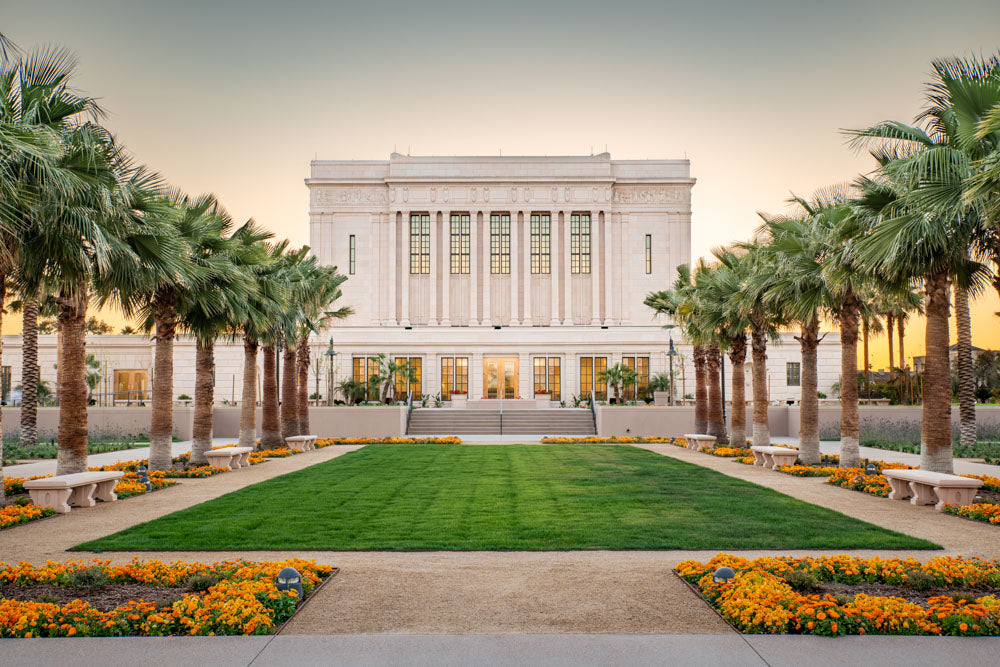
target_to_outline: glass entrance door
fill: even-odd
[[[500,391],[503,391],[503,398],[512,399],[517,396],[518,378],[518,357],[485,357],[483,363],[484,385],[484,398],[491,399],[500,398]]]

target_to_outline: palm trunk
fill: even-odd
[[[973,372],[973,364],[971,346],[971,323],[969,307],[969,295],[967,290],[955,286],[955,308],[957,331],[957,354],[960,418],[960,441],[962,445],[971,446],[976,445],[977,437],[975,395],[975,378]]]
[[[903,368],[907,368],[904,351],[904,319],[901,317],[897,319],[898,348],[899,352],[899,365]]]
[[[890,313],[886,315],[887,336],[888,344],[889,366],[890,376],[894,367],[894,344],[893,337],[894,319],[893,315]]]
[[[720,349],[716,344],[706,349],[707,361],[706,365],[708,385],[708,415],[707,434],[715,436],[717,444],[726,444],[726,429],[723,419],[723,404],[720,368],[722,360]]]
[[[864,373],[866,394],[866,398],[870,401],[871,397],[870,370],[869,341],[869,326],[867,321],[862,321],[863,344],[864,366]]]
[[[60,292],[58,317],[62,327],[61,360],[59,378],[60,409],[59,414],[57,475],[86,472],[88,459],[88,418],[86,401],[87,393],[85,357],[86,353],[85,324],[88,298],[86,294],[70,294],[63,288]]]
[[[22,310],[22,394],[20,420],[21,427],[19,441],[20,447],[32,447],[37,445],[37,391],[39,379],[38,352],[38,298],[24,299]]]
[[[260,445],[260,449],[273,449],[281,447],[284,443],[281,436],[279,418],[276,351],[274,345],[268,345],[263,348],[263,367],[262,408],[262,433]]]
[[[695,369],[695,432],[701,434],[706,433],[708,426],[707,385],[707,374],[705,350],[700,344],[693,347],[693,358]]]
[[[299,435],[298,428],[298,406],[296,355],[296,351],[294,346],[286,344],[283,350],[283,361],[280,411],[281,429],[282,439],[290,436]]]
[[[950,288],[949,271],[941,271],[925,277],[926,328],[925,339],[925,365],[923,389],[921,458],[920,465],[922,470],[945,473],[952,473],[951,410],[951,391],[949,361],[949,342]]]
[[[852,290],[848,290],[841,303],[840,324],[841,352],[841,411],[840,434],[841,439],[840,468],[860,467],[859,436],[857,349],[858,339],[860,304],[856,295]]]
[[[244,338],[244,365],[239,434],[239,446],[255,448],[256,442],[256,367],[258,344],[255,340]]]
[[[3,470],[3,437],[2,420],[3,412],[0,408],[0,506],[4,505],[6,501]],[[2,319],[4,311],[3,306],[6,298],[7,274],[0,274],[0,329],[2,329]],[[0,358],[2,358],[2,335],[0,335]]]
[[[191,456],[190,462],[194,465],[207,465],[208,461],[204,454],[212,449],[213,419],[214,387],[214,339],[207,342],[198,341],[196,345],[196,366],[193,433]]]
[[[173,289],[158,290],[154,297],[155,354],[152,390],[152,413],[151,420],[149,466],[151,470],[170,470],[172,465],[173,405],[173,352],[176,327],[176,294]]]
[[[763,326],[754,325],[751,334],[752,373],[753,413],[753,446],[770,446],[770,441],[766,360],[766,331]]]
[[[308,380],[310,361],[310,352],[308,342],[308,336],[303,336],[298,343],[296,354],[298,399],[297,403],[298,411],[298,428],[299,434],[310,434]]]
[[[745,367],[745,363],[747,343],[745,333],[732,340],[729,355],[733,370],[731,381],[732,395],[732,409],[730,447],[743,448],[747,446],[746,425]]]
[[[817,350],[819,339],[819,320],[817,316],[807,324],[801,326],[801,334],[797,338],[800,343],[802,364],[801,371],[800,428],[799,458],[804,464],[815,465],[820,463],[821,457],[819,442],[819,416]]]

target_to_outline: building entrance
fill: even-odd
[[[483,376],[484,398],[489,399],[496,399],[501,397],[501,392],[503,398],[512,399],[517,396],[518,380],[518,357],[484,357],[483,364]]]

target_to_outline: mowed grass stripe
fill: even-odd
[[[714,471],[634,447],[590,445],[509,445],[487,446],[425,445],[373,445],[320,464],[260,483],[76,547],[80,550],[563,550],[594,549],[902,549],[941,548],[930,542],[900,534]]]

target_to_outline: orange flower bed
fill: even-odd
[[[708,448],[702,448],[708,453],[714,456],[731,458],[740,457],[753,456],[749,448],[736,448],[723,446],[712,449]]]
[[[298,559],[276,562],[227,561],[211,564],[133,560],[130,564],[116,566],[107,561],[57,563],[50,561],[39,567],[23,562],[16,565],[0,562],[0,585],[50,584],[67,586],[70,573],[92,567],[102,568],[111,585],[134,583],[157,586],[184,586],[193,575],[207,575],[219,580],[202,593],[189,593],[171,604],[160,606],[140,599],[104,612],[79,599],[64,605],[0,598],[0,637],[224,635],[268,634],[294,614],[297,603],[296,591],[278,591],[275,582],[276,574],[287,565],[301,572],[304,592],[309,595],[320,581],[331,574],[332,567]]]
[[[358,445],[381,444],[461,444],[462,440],[458,437],[450,436],[448,437],[420,437],[364,438],[321,438],[316,440],[315,447],[320,448],[332,445]]]
[[[970,600],[948,596],[933,596],[923,605],[898,597],[859,594],[834,597],[828,594],[807,594],[796,591],[785,578],[792,572],[808,572],[819,582],[838,582],[846,584],[886,584],[905,585],[911,575],[919,573],[939,587],[995,587],[1000,579],[1000,562],[939,556],[922,564],[914,559],[857,558],[845,555],[809,558],[767,557],[752,560],[720,553],[708,562],[684,561],[674,569],[683,578],[696,585],[706,600],[741,632],[756,634],[810,634],[833,636],[852,634],[994,636],[1000,635],[1000,599],[994,594]],[[737,575],[727,582],[715,583],[713,573],[721,566],[731,567]]]
[[[9,505],[4,507],[0,507],[0,529],[2,529],[39,519],[56,514],[55,510],[50,507],[41,507],[31,504],[25,505]]]
[[[666,444],[678,444],[683,447],[686,444],[683,438],[672,438],[661,436],[588,436],[586,437],[543,437],[540,442],[548,444],[623,444],[645,443]]]
[[[1000,493],[1000,478],[993,477],[989,475],[982,475],[966,474],[961,476],[974,479],[978,479],[984,482],[982,488],[988,490]]]
[[[996,525],[1000,525],[1000,505],[989,503],[976,503],[967,505],[957,505],[951,504],[944,507],[945,512],[959,516]]]

